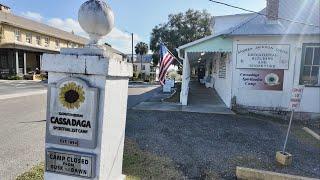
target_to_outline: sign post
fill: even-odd
[[[304,87],[305,86],[297,86],[292,89],[292,93],[290,101],[289,108],[291,111],[290,119],[289,123],[285,140],[283,148],[281,152],[277,152],[276,158],[279,163],[285,165],[290,165],[292,162],[292,155],[286,152],[286,148],[289,135],[291,128],[292,123],[294,114],[294,111],[298,109],[300,106],[301,101],[303,93]]]
[[[45,160],[45,180],[80,180],[85,179],[102,180],[117,180],[124,179],[122,172],[122,165],[128,90],[128,81],[132,74],[132,65],[122,60],[122,57],[99,45],[98,40],[112,30],[114,23],[114,17],[111,9],[101,0],[91,0],[84,3],[79,10],[79,22],[81,26],[90,36],[90,43],[83,48],[61,49],[61,54],[44,54],[42,62],[42,69],[48,72],[48,95],[46,131]]]

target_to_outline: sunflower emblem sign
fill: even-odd
[[[83,87],[82,87],[74,82],[70,82],[61,87],[60,89],[59,96],[59,100],[60,102],[63,106],[64,107],[68,109],[79,109],[79,108],[84,101],[85,99],[85,93]]]
[[[49,89],[48,93],[49,99],[49,107],[47,113],[47,129],[46,142],[48,143],[87,148],[95,148],[96,144],[98,101],[98,88],[89,86],[91,85],[86,81],[80,78],[74,77],[67,77],[55,83],[49,84]]]

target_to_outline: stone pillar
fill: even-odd
[[[23,72],[26,76],[27,72],[27,67],[26,56],[26,52],[24,52],[24,57],[23,55],[24,59],[23,58],[24,66],[24,72]]]
[[[16,73],[18,76],[19,72],[19,53],[17,50],[15,54],[16,56]]]
[[[99,0],[84,2],[79,12],[79,20],[80,24],[87,32],[90,32],[91,41],[86,47],[74,49],[61,49],[61,54],[44,54],[42,60],[42,70],[47,71],[49,76],[48,81],[48,100],[46,134],[46,151],[45,180],[82,180],[86,179],[103,180],[120,180],[125,178],[122,174],[122,167],[128,91],[128,81],[132,74],[132,65],[124,61],[112,52],[106,48],[98,45],[99,37],[110,32],[113,26],[113,16],[112,12],[104,2]],[[90,24],[95,21],[98,24]],[[88,28],[94,28],[89,31]]]
[[[132,68],[130,64],[105,55],[112,52],[107,52],[106,50],[94,51],[85,48],[83,49],[62,49],[62,54],[57,55],[47,54],[43,55],[43,62],[42,69],[49,72],[48,85],[55,90],[49,89],[48,100],[50,103],[48,105],[46,145],[47,154],[46,160],[47,164],[46,168],[45,179],[49,180],[80,179],[70,176],[59,174],[49,167],[54,162],[49,163],[49,161],[53,161],[48,153],[53,152],[71,152],[70,155],[74,152],[92,157],[91,164],[92,162],[93,179],[107,179],[105,180],[121,179],[122,167],[122,160],[125,131],[126,112],[128,91],[128,80],[132,73]],[[64,108],[64,103],[69,103],[64,100],[59,99],[62,93],[68,91],[65,87],[75,82],[76,89],[85,85],[76,82],[79,80],[89,87],[79,91],[87,94],[92,93],[85,89],[95,88],[96,94],[91,97],[84,95],[84,100],[83,104],[90,103],[85,100],[97,99],[92,103],[97,103],[92,110],[84,108],[81,111],[81,102],[79,109],[72,109]],[[88,141],[75,133],[60,132],[53,129],[55,128],[77,128],[73,126],[65,125],[59,125],[55,118],[61,118],[85,120],[86,113],[91,113],[93,110],[97,117],[91,119],[91,128],[78,128],[78,129],[92,131],[91,137]],[[55,108],[55,103],[59,108],[58,113],[54,113],[52,108]],[[75,114],[73,115],[58,115],[61,114]],[[85,54],[91,51],[90,56]],[[62,136],[57,138],[54,134]],[[52,124],[52,118],[56,122]],[[96,135],[92,132],[96,130]]]

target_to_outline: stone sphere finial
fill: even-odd
[[[111,32],[114,26],[114,15],[112,10],[107,4],[104,0],[88,0],[88,1],[82,4],[79,10],[78,15],[78,20],[82,29],[88,33],[90,38],[89,46],[90,45],[98,45],[99,40],[104,36]]]

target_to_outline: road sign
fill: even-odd
[[[289,109],[293,110],[297,110],[300,106],[301,101],[303,93],[304,87],[305,86],[297,86],[292,89],[292,93],[290,101]]]

